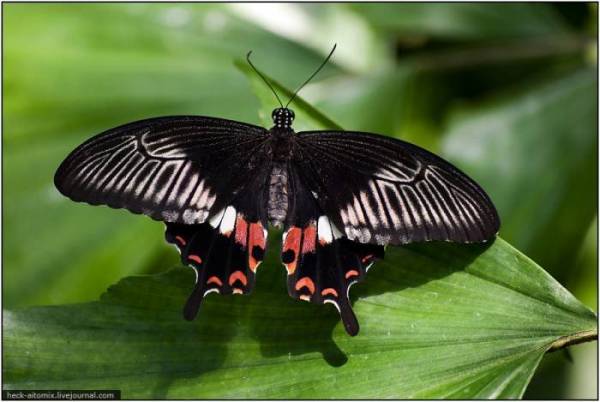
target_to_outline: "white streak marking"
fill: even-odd
[[[196,205],[198,201],[198,198],[202,195],[204,186],[204,178],[197,186],[193,196],[190,202],[190,205]]]
[[[198,208],[202,208],[206,205],[209,195],[209,189],[207,188],[205,188],[202,193],[199,199],[196,204]]]
[[[379,220],[378,218],[373,211],[370,205],[367,194],[364,192],[360,192],[360,198],[364,207],[366,213],[372,227],[376,230],[379,225]]]
[[[331,224],[327,216],[323,215],[318,218],[317,232],[320,242],[325,242],[323,243],[330,244],[333,240],[333,234],[331,228]]]
[[[165,163],[160,166],[160,167],[157,173],[151,176],[153,180],[149,184],[143,197],[143,201],[150,201],[156,193],[158,189],[157,188],[157,183],[160,179],[169,165]],[[160,199],[156,199],[156,202],[160,202]]]
[[[235,208],[231,207],[233,206],[228,206],[225,211],[220,227],[220,231],[223,235],[224,234],[232,232],[235,226],[236,212]]]
[[[171,192],[167,200],[167,204],[173,204],[175,201],[180,206],[183,201],[179,202],[178,198],[181,198],[180,190],[183,184],[183,180],[186,178],[187,174],[190,169],[191,163],[185,161],[183,167],[180,166],[181,171],[177,180],[177,181],[173,187]]]
[[[191,193],[195,187],[198,181],[199,177],[198,173],[194,172],[192,175],[185,188],[179,195],[177,201],[177,206],[182,207],[185,201],[186,202],[187,201]]]
[[[345,210],[341,209],[340,212],[341,217],[344,224],[346,225],[350,224],[349,223],[348,217]]]
[[[177,171],[181,166],[182,162],[181,161],[177,162],[171,164],[175,164],[176,166],[168,179],[168,180],[160,190],[156,193],[155,198],[155,202],[158,203],[162,202],[163,198],[167,195],[166,193],[171,186],[172,183],[175,177]],[[164,168],[169,167],[170,163],[166,163]]]
[[[373,180],[372,179],[369,183],[370,188],[374,198],[376,199],[378,214],[380,217],[383,226],[387,228],[389,227],[389,223],[386,216],[385,211],[380,198],[379,195],[379,191],[377,186]]]
[[[349,203],[346,207],[346,208],[351,225],[356,226],[359,224],[356,214],[352,205],[350,204]]]
[[[394,225],[394,228],[397,229],[401,228],[402,222],[395,209],[390,202],[386,188],[392,188],[398,198],[400,197],[394,185],[392,184],[377,182],[382,184],[380,187],[384,200],[387,210]],[[406,225],[411,225],[408,221]]]

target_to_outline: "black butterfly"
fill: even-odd
[[[252,290],[257,269],[265,253],[268,224],[284,227],[281,259],[287,271],[288,292],[292,297],[315,303],[332,303],[339,312],[349,335],[357,335],[359,326],[348,299],[350,286],[363,279],[375,260],[383,258],[385,244],[399,245],[420,241],[443,240],[465,243],[486,241],[494,237],[499,228],[499,216],[488,196],[475,182],[449,163],[422,148],[399,140],[368,133],[341,131],[311,131],[295,133],[291,127],[295,112],[283,106],[272,111],[274,126],[270,129],[224,119],[195,116],[160,117],[127,124],[97,135],[76,148],[59,167],[55,176],[55,184],[59,191],[73,200],[125,209],[166,222],[166,240],[177,247],[184,263],[192,266],[197,276],[195,287],[184,308],[184,315],[189,321],[196,316],[202,299],[209,293],[246,294]]]

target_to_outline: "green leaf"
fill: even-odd
[[[287,296],[283,269],[273,252],[260,269],[256,289],[250,297],[207,297],[197,320],[189,323],[181,318],[181,307],[194,282],[191,270],[177,269],[163,275],[126,278],[106,292],[99,302],[63,306],[27,308],[4,313],[4,387],[9,389],[96,388],[122,389],[124,398],[512,398],[521,396],[543,353],[564,341],[591,340],[597,332],[596,317],[539,267],[499,238],[491,247],[448,244],[427,244],[388,249],[386,259],[371,270],[367,282],[355,287],[355,311],[361,322],[361,332],[354,338],[347,336],[333,308],[297,302]]]

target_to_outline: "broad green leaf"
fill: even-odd
[[[443,153],[482,184],[498,208],[502,220],[501,235],[527,253],[532,258],[555,273],[563,280],[576,255],[587,228],[595,216],[597,185],[597,82],[595,70],[584,69],[568,73],[482,105],[465,108],[454,115],[443,144]]]
[[[194,283],[192,270],[177,269],[161,275],[129,277],[109,289],[98,302],[62,306],[27,308],[4,313],[4,387],[9,389],[38,388],[122,389],[124,398],[519,398],[545,351],[563,344],[592,339],[597,335],[596,316],[533,262],[499,238],[489,247],[440,243],[388,248],[386,259],[373,267],[366,282],[354,288],[355,310],[362,326],[358,337],[347,336],[333,307],[296,302],[286,295],[285,273],[273,251],[259,271],[256,289],[250,297],[208,296],[196,321],[189,323],[181,318],[181,308]]]

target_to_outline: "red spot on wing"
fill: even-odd
[[[230,276],[228,282],[231,287],[235,282],[237,280],[239,280],[245,287],[247,284],[247,279],[244,273],[243,272],[238,270],[238,271],[233,272]]]
[[[304,229],[304,236],[302,248],[302,253],[311,253],[315,252],[317,230],[314,222]]]
[[[249,233],[249,254],[249,268],[255,273],[257,268],[261,261],[256,259],[253,255],[253,250],[256,245],[263,250],[265,249],[266,243],[265,235],[261,224],[257,222],[258,223],[251,223]]]
[[[346,272],[345,277],[347,279],[351,278],[349,277],[359,276],[359,272],[355,270],[350,270]]]
[[[186,244],[186,242],[184,238],[180,236],[175,236],[176,242],[177,240],[180,244],[185,246]]]
[[[235,239],[236,243],[240,244],[241,246],[245,248],[247,244],[248,236],[248,224],[239,213],[236,220]]]
[[[368,261],[373,258],[373,254],[370,254],[368,255],[364,257],[363,257],[361,261],[364,263]]]
[[[206,283],[209,284],[213,283],[219,285],[217,286],[222,286],[223,284],[221,280],[216,276],[212,276],[210,277],[209,277]]]
[[[289,251],[291,250],[294,254],[294,258],[292,262],[285,264],[288,275],[290,275],[294,273],[296,269],[298,258],[300,251],[300,245],[302,230],[297,227],[291,227],[288,231],[286,235],[283,247],[283,252]]]
[[[203,263],[202,262],[202,260],[198,255],[190,254],[187,258],[199,264]]]
[[[323,290],[321,293],[322,296],[326,296],[326,295],[330,294],[336,297],[338,297],[338,294],[336,290],[332,288],[325,288],[327,289],[323,289]]]
[[[311,295],[314,294],[315,290],[315,286],[313,281],[308,277],[304,277],[297,281],[295,288],[298,292],[301,288],[305,287],[308,289]]]

